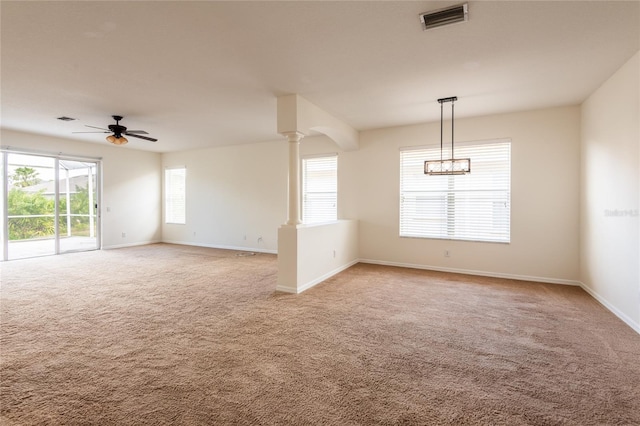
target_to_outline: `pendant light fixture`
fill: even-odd
[[[441,106],[440,135],[440,160],[429,160],[424,162],[424,173],[430,175],[460,175],[469,174],[471,170],[470,163],[470,158],[459,159],[455,159],[454,152],[454,103],[457,99],[457,97],[452,97],[437,99]],[[443,159],[443,105],[447,102],[451,102],[451,159]]]

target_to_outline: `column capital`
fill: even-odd
[[[288,132],[280,133],[287,138],[289,142],[300,142],[305,136],[302,132],[294,131],[290,131],[292,132]]]

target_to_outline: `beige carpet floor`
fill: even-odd
[[[235,251],[161,244],[115,250],[97,251],[1,263],[0,323],[0,425],[510,425],[640,425],[640,336],[577,287],[486,278],[359,264],[298,296],[275,292],[277,264],[275,255],[237,256]]]

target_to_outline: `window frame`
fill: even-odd
[[[429,176],[424,174],[424,160],[440,159],[440,146],[435,145],[406,147],[400,149],[399,163],[400,169],[398,235],[402,238],[418,238],[499,243],[509,244],[511,240],[511,179],[512,143],[509,137],[491,140],[463,142],[456,144],[456,157],[471,157],[472,172],[468,175]],[[445,157],[450,159],[450,152],[445,152]]]
[[[338,220],[338,153],[324,153],[322,154],[306,155],[301,158],[301,197],[300,202],[301,220],[303,224],[316,224],[332,222]],[[312,162],[321,162],[324,161],[328,163],[330,161],[335,164],[333,171],[334,174],[333,191],[308,191],[309,178],[308,173],[308,165]],[[334,194],[329,202],[333,201],[333,205],[328,215],[324,212],[315,212],[313,217],[309,218],[308,210],[309,208],[309,194]],[[316,184],[324,185],[324,183],[316,182]]]
[[[170,167],[165,167],[164,176],[164,223],[169,224],[186,225],[186,205],[187,191],[186,187],[187,171],[186,166],[174,166]],[[171,189],[173,185],[171,179],[175,178],[180,176],[170,176],[177,171],[183,171],[181,184],[182,193],[172,197]],[[181,210],[178,216],[174,216],[176,208]],[[178,206],[173,205],[177,200],[178,202]]]

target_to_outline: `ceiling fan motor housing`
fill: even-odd
[[[117,138],[120,138],[127,128],[119,125],[119,121],[123,119],[125,117],[118,115],[112,115],[112,118],[116,121],[116,125],[109,125],[108,127],[114,134]]]
[[[122,133],[126,132],[127,128],[126,127],[116,124],[114,125],[109,125],[108,128],[113,132],[116,137],[121,137]]]

